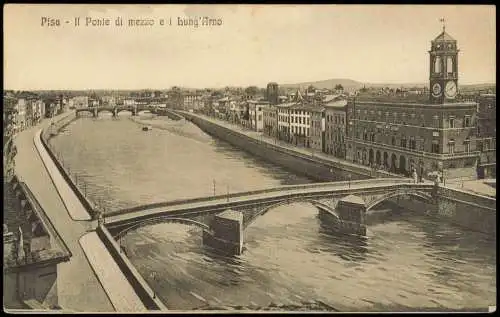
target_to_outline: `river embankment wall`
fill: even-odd
[[[109,231],[101,224],[96,230],[96,232],[115,262],[123,273],[140,299],[148,310],[166,310],[168,309],[155,294],[153,290],[147,283],[123,252],[118,244]]]
[[[94,217],[96,212],[96,205],[89,199],[85,195],[70,175],[70,173],[65,169],[63,165],[57,157],[50,143],[50,139],[56,136],[58,133],[72,122],[78,119],[75,112],[71,112],[66,115],[63,115],[52,122],[50,126],[44,128],[40,134],[40,139],[45,149],[64,179],[72,189],[79,200],[85,208],[91,217]]]
[[[276,144],[272,144],[247,135],[205,119],[203,117],[190,113],[182,112],[182,115],[195,124],[206,133],[231,144],[251,154],[259,157],[267,161],[280,166],[296,174],[299,174],[318,181],[331,181],[346,180],[350,176],[352,180],[384,177],[389,177],[393,178],[397,176],[382,172],[377,172],[375,176],[371,170],[361,166],[357,166],[336,161],[329,161],[313,155],[306,155],[297,151],[294,151]]]
[[[439,186],[437,189],[437,193],[435,201],[431,203],[413,199],[395,199],[393,202],[399,207],[419,213],[424,212],[428,215],[442,219],[452,224],[466,229],[491,235],[496,235],[496,199],[489,197],[454,188]]]

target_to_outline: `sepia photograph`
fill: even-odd
[[[353,5],[134,4],[6,4],[3,8],[4,85],[3,90],[3,310],[8,313],[215,313],[496,312],[496,7],[492,5]]]

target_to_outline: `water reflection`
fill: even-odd
[[[320,252],[330,252],[345,261],[352,261],[357,262],[365,260],[369,252],[368,245],[368,238],[365,236],[342,234],[327,224],[326,224],[318,218],[319,225],[318,236],[319,239],[313,242],[313,245],[320,246]]]

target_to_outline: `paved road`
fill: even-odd
[[[229,198],[229,202],[243,202],[251,200],[268,199],[280,197],[291,194],[302,194],[324,192],[329,192],[337,190],[353,189],[372,189],[378,187],[385,187],[400,184],[406,184],[417,187],[428,186],[433,186],[431,182],[420,183],[416,184],[407,179],[379,179],[375,180],[371,179],[370,180],[352,181],[349,188],[347,182],[341,182],[325,183],[293,186],[284,186],[270,192],[252,194],[242,193],[237,197],[233,197]],[[148,214],[153,214],[157,213],[181,211],[187,209],[204,207],[227,203],[228,199],[224,197],[213,199],[207,196],[206,200],[194,202],[188,202],[162,207],[158,207],[145,209],[112,216],[106,217],[106,223],[110,223],[118,221],[122,221],[131,219]],[[287,190],[287,187],[292,188]]]
[[[496,197],[496,185],[493,187],[487,184],[492,183],[496,184],[496,180],[497,179],[482,179],[480,180],[462,180],[448,181],[447,186],[475,193],[481,195],[492,197]]]
[[[135,292],[111,255],[100,239],[96,232],[90,232],[80,238],[80,243],[93,267],[100,281],[104,287],[104,289],[108,291],[108,295],[116,310],[120,312],[142,312],[147,310]],[[120,286],[120,291],[116,291],[116,286]]]
[[[66,181],[47,152],[40,139],[41,129],[35,133],[34,142],[40,157],[49,173],[48,174],[53,179],[53,183],[63,202],[70,216],[74,220],[91,220],[91,218],[85,207],[81,203],[73,190]]]
[[[30,188],[53,223],[56,229],[73,254],[69,262],[63,263],[58,266],[58,286],[59,302],[64,308],[76,311],[97,312],[112,312],[114,309],[88,262],[78,242],[79,238],[91,227],[91,223],[73,221],[70,217],[54,186],[36,149],[33,141],[35,134],[41,126],[22,131],[15,139],[18,150],[16,158],[16,172]],[[41,124],[47,127],[50,122],[46,121]]]

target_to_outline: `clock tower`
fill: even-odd
[[[457,41],[445,32],[445,27],[444,24],[442,33],[435,38],[431,43],[431,50],[429,51],[430,63],[430,74],[429,72],[430,90],[429,95],[431,103],[436,104],[449,103],[454,101],[458,92],[458,54]]]

